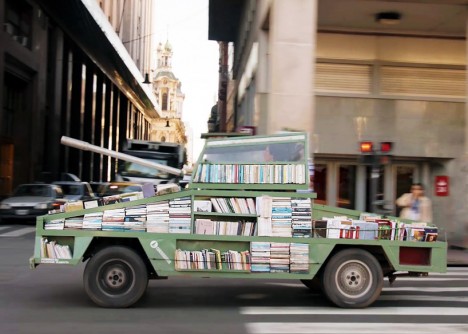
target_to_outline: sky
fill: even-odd
[[[154,16],[155,24],[154,55],[159,42],[165,43],[167,38],[172,46],[173,53],[172,64],[172,71],[182,84],[182,91],[185,95],[182,120],[186,123],[186,127],[192,127],[194,141],[193,145],[194,163],[203,147],[204,140],[200,138],[201,133],[207,132],[207,122],[212,108],[216,101],[218,85],[218,43],[208,40],[208,0],[155,0],[154,7],[155,12]]]

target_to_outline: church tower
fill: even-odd
[[[157,67],[152,82],[153,90],[155,94],[161,110],[161,118],[154,120],[152,126],[152,134],[151,136],[153,141],[158,141],[178,143],[186,143],[185,127],[182,121],[183,103],[185,96],[181,89],[181,82],[177,79],[172,71],[172,60],[173,50],[168,40],[164,45],[160,42],[157,48]]]

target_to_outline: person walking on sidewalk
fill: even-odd
[[[396,200],[396,205],[403,208],[400,214],[400,218],[408,219],[422,222],[431,223],[432,221],[432,203],[430,199],[424,195],[424,186],[420,183],[414,183],[411,187],[411,193],[406,193],[404,194]]]

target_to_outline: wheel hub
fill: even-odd
[[[112,288],[116,288],[117,289],[122,287],[126,282],[126,272],[118,268],[110,268],[112,269],[108,270],[107,274],[105,275],[108,286]]]
[[[372,277],[370,273],[370,269],[363,262],[353,261],[349,261],[342,264],[338,269],[336,273],[336,278],[337,286],[341,293],[349,297],[353,298],[357,298],[365,294],[370,288],[372,284]]]

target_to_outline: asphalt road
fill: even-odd
[[[84,293],[82,282],[83,265],[72,267],[61,265],[41,265],[33,270],[29,269],[28,260],[33,252],[34,234],[32,225],[9,225],[0,227],[0,333],[68,334],[81,333],[166,333],[170,334],[209,333],[235,334],[252,333],[413,333],[468,333],[468,267],[450,268],[447,274],[430,275],[426,278],[399,278],[391,287],[386,280],[381,298],[370,308],[359,310],[340,309],[330,305],[321,295],[312,293],[299,282],[284,280],[171,278],[166,280],[150,281],[146,296],[133,307],[128,309],[106,309],[95,306]]]

